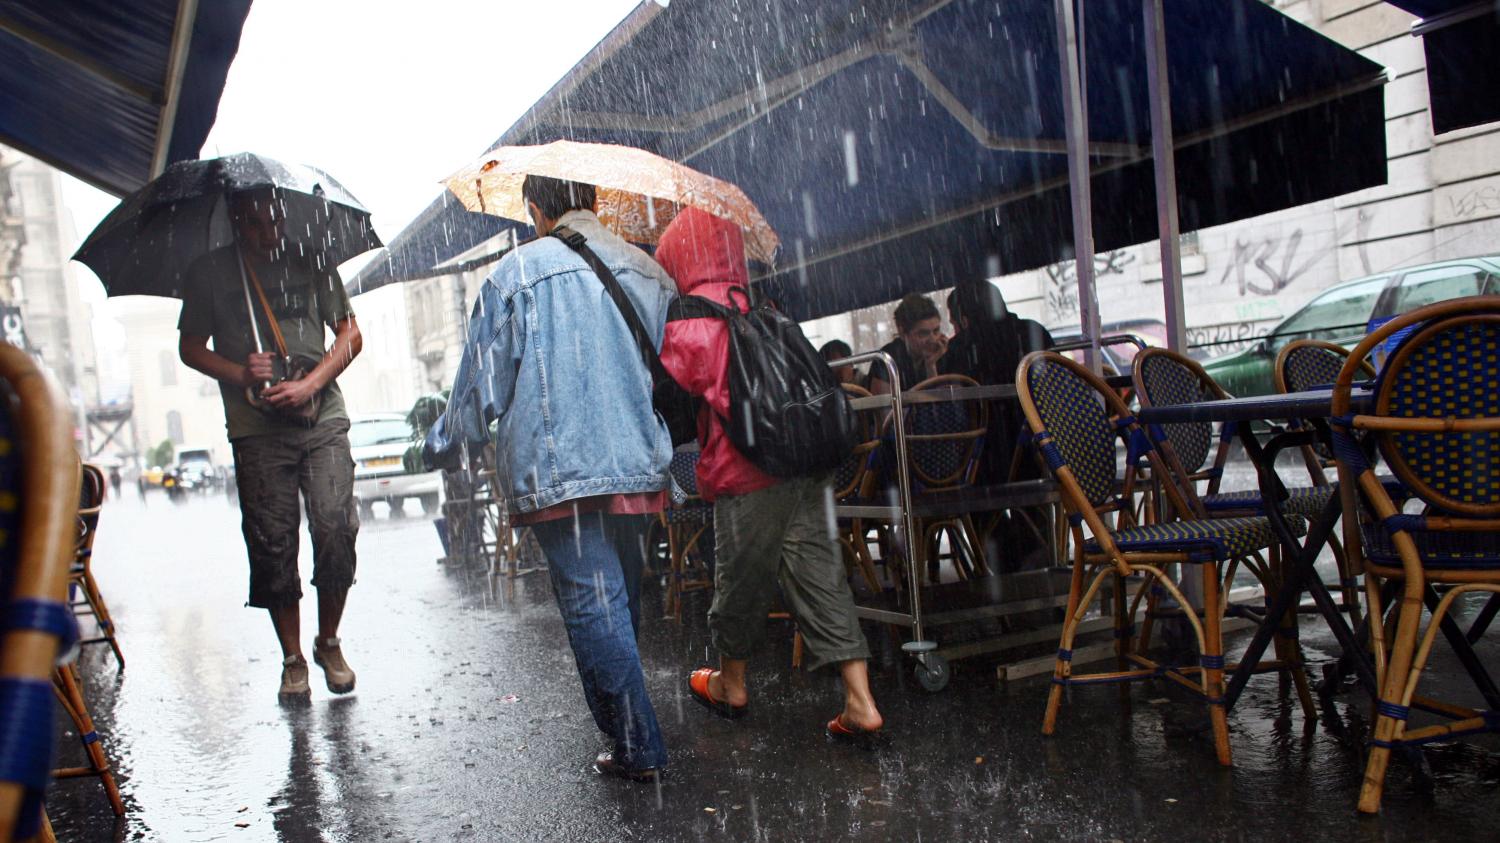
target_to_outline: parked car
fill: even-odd
[[[1249,348],[1205,362],[1205,369],[1232,395],[1261,395],[1275,392],[1273,373],[1276,356],[1285,345],[1299,339],[1321,339],[1349,347],[1359,343],[1372,325],[1431,303],[1477,294],[1500,294],[1500,254],[1423,264],[1338,284],[1326,289]]]
[[[1131,375],[1133,358],[1141,349],[1136,343],[1127,341],[1109,342],[1111,338],[1130,336],[1137,338],[1149,346],[1166,346],[1167,326],[1158,319],[1134,319],[1101,324],[1101,338],[1106,344],[1100,346],[1106,370],[1114,374]],[[1077,325],[1068,325],[1050,331],[1057,346],[1063,348],[1062,353],[1081,363],[1084,357],[1083,351],[1065,347],[1082,342],[1082,331]]]
[[[355,465],[354,493],[363,516],[367,518],[373,514],[372,507],[376,501],[385,501],[391,508],[392,514],[400,514],[405,499],[416,498],[425,512],[431,515],[437,511],[440,500],[441,472],[409,472],[403,464],[403,457],[413,440],[412,430],[401,413],[382,413],[352,417],[349,438]]]

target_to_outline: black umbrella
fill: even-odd
[[[285,163],[250,153],[240,153],[222,158],[180,162],[167,168],[160,176],[126,198],[90,234],[73,258],[93,268],[110,296],[141,294],[180,298],[187,271],[194,261],[214,249],[235,244],[226,201],[230,195],[250,191],[265,191],[277,217],[284,217],[283,246],[289,254],[310,255],[322,266],[335,267],[352,257],[383,245],[369,223],[370,212],[332,176],[314,167]]]

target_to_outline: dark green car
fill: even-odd
[[[1500,254],[1424,264],[1334,285],[1321,293],[1249,348],[1205,362],[1205,370],[1232,395],[1261,395],[1275,392],[1273,369],[1277,355],[1284,346],[1297,339],[1322,339],[1351,348],[1365,336],[1372,321],[1381,321],[1439,301],[1480,294],[1500,294]]]

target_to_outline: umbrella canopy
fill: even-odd
[[[204,253],[235,242],[226,201],[231,194],[252,191],[267,191],[276,216],[283,219],[284,249],[313,256],[325,266],[335,267],[354,256],[383,245],[369,223],[369,211],[345,188],[325,171],[309,166],[283,163],[260,155],[241,153],[222,158],[182,162],[170,166],[162,175],[125,199],[90,233],[74,257],[95,271],[110,296],[134,294],[179,297],[188,267]]]
[[[1035,268],[1073,256],[1060,71],[1052,0],[983,3],[970,0],[773,0],[752,7],[703,0],[675,0],[667,7],[646,3],[499,139],[509,145],[565,139],[636,145],[742,187],[786,243],[776,269],[759,279],[798,320],[841,312],[972,278]],[[1253,216],[1384,183],[1383,69],[1256,0],[1175,0],[1166,4],[1165,28],[1182,229],[1190,230]],[[1145,56],[1146,34],[1139,3],[1085,0],[1084,50],[1096,247],[1104,251],[1157,238]],[[397,236],[405,250],[370,268],[373,276],[440,263],[500,229],[473,220],[454,203],[420,218],[423,227]]]
[[[214,121],[221,94],[251,4],[250,0],[216,0],[213,4],[164,0],[8,0],[0,5],[0,143],[16,148],[119,197],[140,187],[172,162],[196,158]]]
[[[595,185],[598,190],[598,215],[603,223],[630,242],[654,244],[682,206],[693,206],[742,227],[748,257],[771,265],[780,240],[741,188],[643,150],[620,145],[555,141],[546,145],[497,147],[450,176],[445,183],[468,209],[524,222],[529,219],[521,191],[523,179],[529,174]]]

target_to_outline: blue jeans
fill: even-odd
[[[636,641],[639,625],[639,597],[643,555],[643,518],[590,513],[533,525],[532,530],[548,560],[552,584],[575,657],[585,696],[598,728],[614,741],[614,757],[627,770],[664,767],[668,755],[654,711],[648,697]]]

